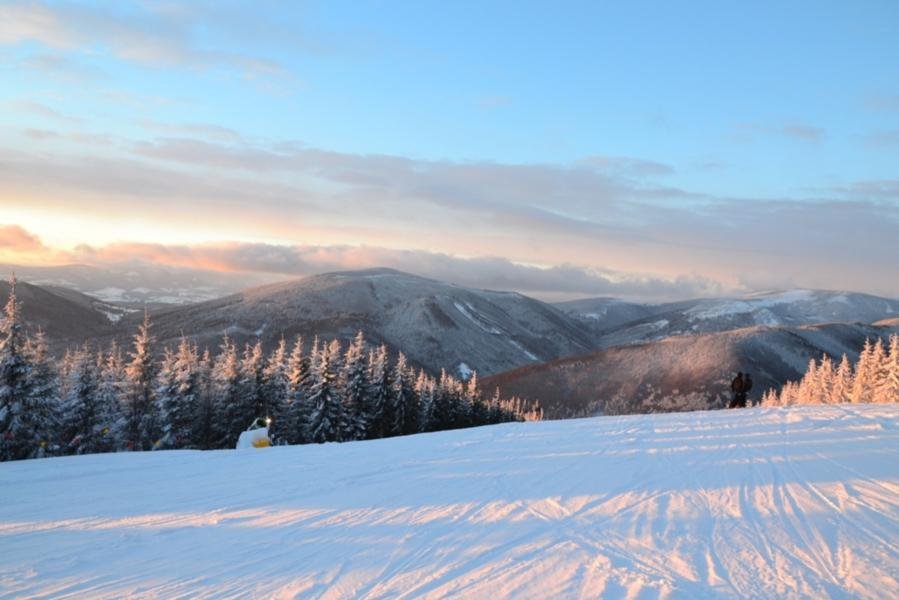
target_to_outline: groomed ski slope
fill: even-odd
[[[899,587],[899,406],[855,405],[617,417],[506,425],[361,443],[201,453],[188,451],[90,456],[0,464],[0,587],[3,595],[51,597],[366,598],[429,597],[514,598],[897,597]]]

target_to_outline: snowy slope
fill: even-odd
[[[369,442],[245,451],[169,452],[91,456],[0,464],[0,595],[35,595],[59,598],[89,596],[375,598],[387,597],[558,598],[854,597],[887,598],[899,589],[899,405],[814,407],[619,417],[506,425]]]

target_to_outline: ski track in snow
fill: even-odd
[[[97,597],[508,598],[896,597],[899,581],[899,406],[851,405],[599,418],[505,425],[368,442],[203,453],[186,451],[87,456],[0,464],[0,595],[66,598]]]

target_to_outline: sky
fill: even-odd
[[[333,270],[387,266],[467,285],[520,291],[547,299],[599,296],[665,300],[799,287],[850,290],[899,297],[899,4],[893,0],[757,2],[340,2],[150,2],[60,2],[0,0],[0,261],[21,264],[119,264],[135,262],[289,278]]]

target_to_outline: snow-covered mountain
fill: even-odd
[[[19,278],[40,286],[69,289],[89,295],[104,302],[136,306],[170,304],[187,304],[221,297],[255,285],[267,283],[274,280],[271,276],[229,273],[154,265],[127,263],[102,267],[77,264],[42,267],[0,264],[0,272],[5,277],[14,272]]]
[[[598,346],[607,347],[660,339],[673,335],[720,332],[760,325],[773,327],[846,322],[872,323],[882,319],[899,316],[899,300],[895,300],[857,293],[814,290],[791,290],[787,291],[759,293],[736,299],[702,299],[655,305],[630,304],[607,299],[583,300],[559,305],[562,310],[579,320],[598,336]],[[635,319],[626,319],[630,315],[636,315]]]
[[[819,359],[825,353],[838,360],[843,353],[854,361],[866,338],[886,337],[899,331],[899,324],[871,325],[846,323],[787,327],[758,326],[725,332],[667,337],[661,340],[611,347],[583,356],[565,358],[539,365],[523,367],[485,379],[482,383],[486,390],[498,385],[506,396],[515,395],[540,402],[548,418],[628,412],[651,412],[716,407],[729,397],[729,383],[738,371],[751,373],[755,382],[751,397],[758,398],[770,387],[779,387],[788,380],[798,380],[805,371],[809,358]]]
[[[77,345],[97,338],[111,335],[115,331],[114,324],[127,312],[122,307],[108,304],[71,290],[46,288],[19,281],[17,287],[17,297],[22,306],[22,315],[27,330],[33,333],[40,329],[44,331],[54,350],[61,351],[66,345]],[[9,298],[10,284],[6,281],[0,281],[0,306],[5,306]]]
[[[617,417],[502,425],[374,441],[233,451],[168,451],[77,456],[6,463],[0,469],[0,595],[13,597],[352,598],[846,598],[893,598],[899,586],[899,405],[843,405]]]
[[[261,340],[266,347],[273,347],[282,336],[294,336],[351,339],[360,328],[374,345],[382,343],[405,353],[412,361],[437,373],[441,369],[463,376],[471,371],[486,374],[590,351],[594,346],[594,338],[575,321],[551,306],[516,293],[470,289],[387,269],[322,274],[300,280],[257,287],[217,300],[153,312],[153,333],[162,344],[174,342],[183,333],[203,346],[217,347],[225,332],[240,344]],[[127,324],[134,326],[134,316]]]

